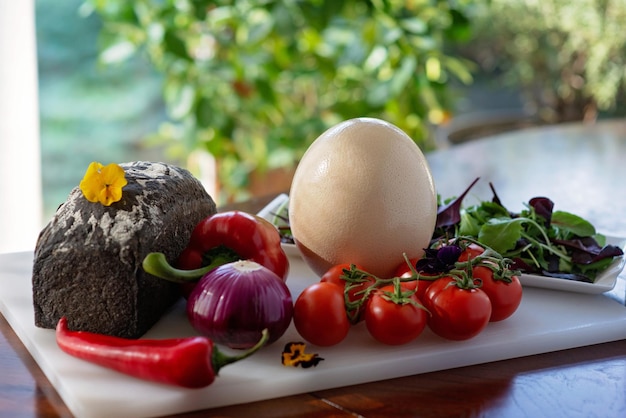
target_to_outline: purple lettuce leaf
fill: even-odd
[[[542,217],[545,221],[545,227],[547,228],[550,226],[554,204],[549,198],[543,197],[535,197],[529,200],[529,205],[534,208],[536,214]]]
[[[454,225],[460,222],[461,218],[461,211],[463,199],[474,185],[478,182],[479,178],[476,178],[462,194],[451,201],[447,204],[439,207],[437,213],[436,228],[441,228]]]
[[[606,258],[610,258],[623,255],[622,249],[613,245],[608,245],[601,247],[593,237],[585,237],[581,238],[576,238],[568,240],[561,240],[557,239],[551,240],[555,243],[567,247],[571,252],[572,262],[584,265],[590,264]]]

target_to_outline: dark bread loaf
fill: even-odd
[[[42,230],[36,245],[32,278],[35,321],[37,327],[54,328],[61,316],[67,316],[70,329],[83,330],[129,338],[138,338],[148,330],[181,295],[178,286],[145,273],[142,268],[142,261],[148,252],[163,252],[170,263],[174,261],[187,244],[194,226],[202,219],[217,212],[215,203],[197,179],[184,169],[160,163],[135,162],[122,164],[128,183],[123,190],[122,199],[107,207],[99,203],[88,202],[78,187],[73,190],[65,203],[60,206],[50,223]]]

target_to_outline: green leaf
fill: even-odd
[[[201,97],[196,106],[195,112],[197,123],[200,128],[205,128],[210,127],[213,119],[212,116],[214,110],[211,104],[211,101],[206,97]]]
[[[250,12],[248,18],[248,27],[242,26],[246,32],[246,43],[251,43],[255,44],[260,42],[266,38],[272,31],[274,24],[274,18],[269,12],[261,8],[257,8]]]
[[[464,84],[469,85],[473,82],[473,78],[471,70],[475,69],[474,63],[464,60],[458,59],[454,57],[447,56],[444,59],[443,63],[446,69],[456,77]]]
[[[389,58],[389,54],[387,49],[380,45],[376,45],[371,51],[369,55],[365,61],[363,66],[366,72],[373,72],[379,69]]]
[[[465,236],[470,236],[477,237],[480,231],[480,228],[482,224],[479,220],[466,211],[461,211],[461,219],[459,228],[458,235]]]
[[[572,264],[570,261],[563,258],[559,258],[559,268],[558,266],[559,272],[569,273],[572,272]]]
[[[478,236],[478,240],[496,251],[500,253],[505,253],[514,248],[517,242],[521,237],[524,219],[498,218],[493,218],[482,226]]]
[[[413,18],[402,19],[400,22],[400,26],[407,31],[414,34],[422,34],[427,33],[428,27],[425,21],[417,17],[411,17]]]
[[[164,42],[166,51],[169,52],[178,57],[186,60],[191,61],[191,58],[188,53],[184,41],[173,32],[168,30],[164,35]]]
[[[275,91],[272,86],[267,80],[260,79],[255,80],[255,85],[257,89],[263,100],[270,104],[274,104],[277,103],[276,94],[275,96]]]
[[[396,43],[397,42],[402,38],[402,30],[398,28],[392,28],[388,29],[383,32],[382,42],[387,45]]]
[[[210,0],[190,0],[192,7],[193,5],[193,10],[194,16],[197,20],[201,21],[206,18],[207,12],[214,2]]]
[[[581,270],[583,274],[594,277],[596,275],[600,272],[608,268],[609,266],[614,260],[613,258],[605,258],[600,260],[593,263],[586,265],[581,264],[576,266]]]
[[[499,204],[495,203],[491,201],[483,201],[479,207],[480,211],[488,214],[492,217],[510,217],[508,210]]]
[[[563,234],[570,233],[580,237],[593,236],[596,232],[594,227],[591,223],[577,215],[562,211],[554,211],[552,215],[551,224],[552,227],[557,228],[560,233],[558,237],[564,238],[567,236]]]
[[[389,81],[381,81],[383,82],[378,82],[371,86],[367,92],[366,100],[369,105],[375,107],[384,105],[388,101],[391,96],[391,86]]]
[[[415,71],[416,65],[416,61],[415,57],[411,56],[407,56],[402,59],[401,67],[396,71],[391,81],[391,90],[392,96],[397,96],[404,90]]]
[[[179,120],[187,116],[192,109],[195,97],[195,89],[193,85],[188,84],[184,84],[179,90],[171,92],[173,93],[168,102],[170,106],[170,116],[175,120]]]
[[[449,13],[452,20],[452,24],[444,31],[447,37],[452,40],[461,42],[469,40],[472,34],[471,26],[471,22],[469,18],[462,11],[455,9],[450,9]]]
[[[510,215],[507,209],[496,203],[489,201],[482,201],[480,205],[476,205],[463,210],[461,214],[466,213],[471,217],[474,218],[479,228],[491,218],[510,218]],[[477,232],[472,235],[477,237],[478,233]]]

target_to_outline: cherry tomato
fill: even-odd
[[[431,312],[428,321],[428,325],[434,333],[444,338],[452,340],[467,340],[479,334],[488,324],[491,314],[491,303],[486,293],[479,289],[463,289],[457,286],[454,279],[446,277],[436,281],[430,285],[423,299],[423,304]]]
[[[404,286],[410,290],[417,290],[416,294],[419,300],[422,300],[425,293],[427,289],[434,280],[423,279],[418,280],[414,280],[410,281],[402,282],[402,286]],[[405,278],[411,277],[413,273],[407,263],[403,261],[403,263],[399,265],[394,274],[394,277]],[[411,259],[410,262],[414,267],[418,259]],[[423,273],[419,273],[423,276],[426,275]]]
[[[413,273],[410,266],[406,262],[402,262],[396,269],[393,277],[406,278],[412,277]],[[417,280],[408,281],[402,282],[402,285],[414,291],[418,286]],[[412,259],[408,261],[414,266],[419,259]]]
[[[394,277],[409,277],[413,274],[412,273],[410,266],[408,265],[406,261],[403,261],[396,269],[394,275]],[[410,264],[414,267],[419,259],[418,258],[414,258],[409,260]]]
[[[333,283],[325,282],[320,282],[307,287],[299,296],[294,305],[293,321],[296,329],[302,338],[313,344],[320,346],[331,346],[339,343],[347,336],[350,326],[345,307],[343,288]]]
[[[341,277],[344,269],[350,269],[351,265],[352,264],[347,263],[343,264],[339,264],[332,267],[321,277],[320,282],[328,282],[336,284],[345,290],[345,287],[350,283]],[[364,296],[362,292],[375,283],[375,281],[372,277],[368,277],[365,281],[351,285],[348,291],[348,300],[351,302],[355,302],[363,298]],[[362,319],[362,307],[354,313],[354,317],[358,320]],[[357,269],[364,269],[358,265],[355,265]]]
[[[351,264],[347,263],[345,264],[339,264],[332,267],[321,277],[320,282],[330,282],[338,285],[343,288],[349,283],[341,277],[344,269],[350,270]],[[362,283],[355,283],[355,285],[351,287],[348,293],[348,300],[353,302],[358,300],[363,296],[357,293],[366,289],[375,282],[373,278],[369,277]],[[357,269],[364,269],[358,265],[355,265]]]
[[[399,304],[385,298],[385,292],[394,292],[394,285],[387,285],[373,292],[364,313],[365,324],[369,332],[373,338],[382,343],[390,345],[400,345],[408,343],[418,337],[427,325],[427,314],[425,310],[415,304],[421,304],[417,297],[413,293],[409,298],[413,303],[404,303]],[[405,292],[409,289],[402,288]]]
[[[492,305],[492,311],[490,319],[491,322],[500,321],[510,317],[516,311],[520,304],[522,299],[522,287],[518,277],[513,276],[512,281],[508,283],[502,280],[497,280],[493,278],[493,273],[491,269],[485,266],[475,266],[472,270],[473,277],[476,281],[480,280],[482,283],[480,289],[488,295]]]
[[[476,257],[476,256],[480,255],[484,252],[484,248],[474,243],[470,243],[461,253],[458,260],[460,262],[465,262]]]

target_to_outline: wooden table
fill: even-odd
[[[180,416],[258,417],[333,416],[398,417],[407,416],[590,417],[626,417],[626,340],[614,342],[377,382],[216,409],[209,412],[184,414]],[[567,125],[513,132],[434,152],[428,156],[439,193],[444,197],[459,195],[477,176],[482,178],[467,199],[491,197],[487,184],[492,181],[503,203],[514,210],[536,195],[548,195],[555,203],[555,208],[574,212],[592,221],[601,232],[626,237],[626,190],[623,184],[626,172],[626,121],[610,121],[591,126]],[[0,315],[0,417],[64,417],[72,415],[4,318]],[[622,274],[610,296],[626,305],[626,274]],[[254,213],[270,199],[258,199],[236,206]]]

